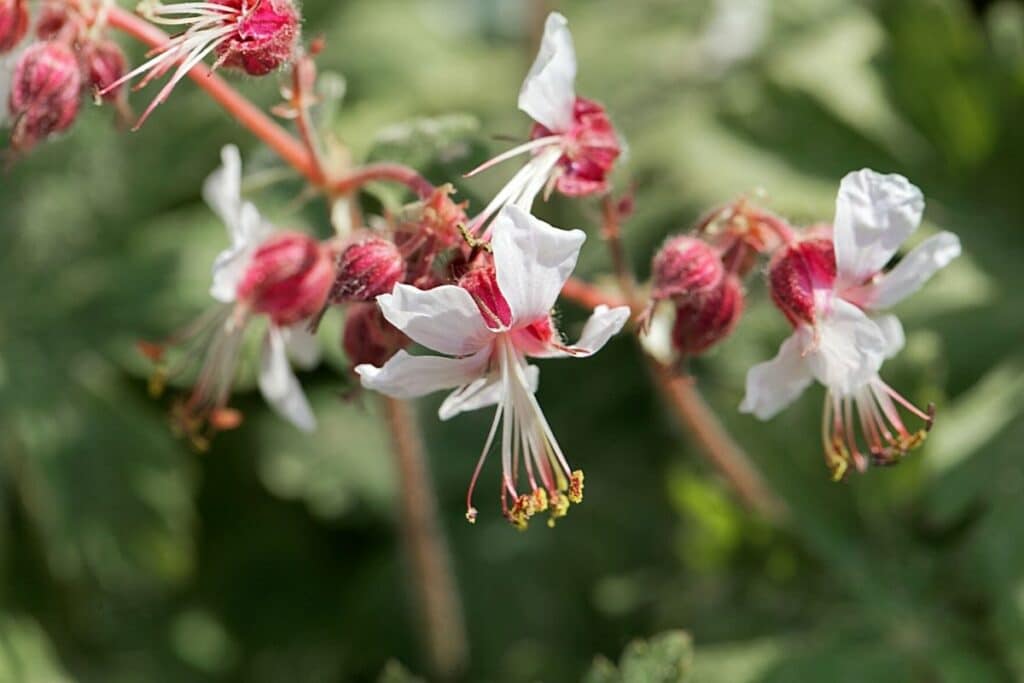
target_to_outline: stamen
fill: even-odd
[[[463,178],[470,178],[509,159],[513,158],[529,151],[542,147],[559,143],[562,139],[562,135],[551,135],[529,141],[504,152],[489,160],[465,174]]]

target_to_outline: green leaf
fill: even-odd
[[[692,639],[685,631],[671,631],[655,636],[648,640],[636,640],[627,645],[621,657],[617,668],[608,660],[603,657],[596,658],[590,670],[584,679],[586,683],[681,683],[687,679],[692,669],[693,654]]]
[[[12,683],[72,683],[72,679],[64,670],[48,637],[34,620],[26,617],[16,617],[0,613],[0,681]]]

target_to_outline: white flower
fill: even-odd
[[[479,472],[501,425],[502,480],[501,493],[503,512],[515,524],[522,528],[533,513],[550,507],[553,519],[564,514],[570,502],[578,502],[582,492],[582,472],[572,471],[534,395],[538,382],[538,371],[526,358],[585,357],[597,352],[627,322],[629,309],[597,306],[576,345],[565,346],[552,324],[551,309],[576,263],[585,235],[579,230],[564,231],[548,225],[515,206],[505,207],[494,220],[492,232],[493,268],[480,269],[463,279],[464,286],[443,286],[424,291],[399,283],[392,293],[377,298],[385,318],[415,342],[451,357],[411,355],[401,350],[381,368],[363,364],[356,368],[364,386],[398,398],[411,398],[447,388],[456,388],[440,406],[440,419],[497,404],[495,416],[467,495],[467,519],[476,519],[471,495]],[[519,493],[521,469],[526,474],[530,495]]]
[[[594,102],[576,96],[575,87],[577,65],[574,47],[566,18],[554,11],[547,18],[538,54],[522,85],[518,98],[518,107],[535,121],[530,141],[500,154],[467,174],[471,176],[506,160],[528,152],[534,155],[508,182],[469,226],[470,233],[477,231],[506,204],[513,204],[529,212],[536,197],[543,190],[557,189],[567,196],[581,196],[604,192],[607,188],[606,178],[621,150],[618,138],[602,107]]]
[[[862,470],[869,460],[861,450],[862,443],[876,462],[888,463],[922,441],[923,432],[912,433],[904,425],[895,406],[899,404],[930,425],[932,415],[916,408],[881,380],[878,373],[884,361],[903,348],[903,328],[895,315],[871,316],[916,292],[932,275],[960,254],[959,239],[946,231],[927,239],[908,253],[891,271],[882,272],[904,241],[918,228],[925,204],[920,190],[900,175],[882,175],[866,169],[846,175],[839,188],[831,246],[817,239],[790,245],[771,268],[784,270],[783,277],[773,278],[773,297],[794,324],[794,334],[783,343],[775,359],[755,366],[748,373],[746,395],[739,409],[768,420],[796,399],[814,379],[828,388],[823,429],[827,459],[836,477],[841,477],[849,461]]]
[[[205,446],[207,439],[202,432],[211,426],[214,430],[233,427],[240,419],[238,413],[227,407],[244,336],[253,316],[252,301],[239,301],[239,289],[259,249],[274,233],[273,227],[261,217],[255,206],[243,200],[241,194],[241,160],[237,147],[225,146],[221,153],[222,165],[208,177],[203,187],[203,197],[225,224],[232,244],[215,258],[210,295],[220,304],[172,339],[174,344],[190,346],[186,361],[201,357],[201,365],[191,394],[175,408],[179,427],[198,445]],[[303,368],[312,368],[319,362],[319,346],[302,321],[279,324],[268,314],[268,326],[263,341],[258,382],[261,392],[273,409],[301,430],[309,432],[315,430],[316,420],[298,381],[291,368],[292,362]],[[150,346],[158,358],[162,352],[161,347]],[[191,364],[187,362],[179,371],[185,372]]]

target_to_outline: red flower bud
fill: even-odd
[[[377,305],[373,303],[358,303],[349,306],[346,310],[346,316],[342,342],[346,354],[352,366],[366,363],[380,367],[396,352],[409,343],[408,338],[384,318]]]
[[[785,220],[751,203],[743,197],[729,204],[711,211],[698,222],[695,232],[719,250],[727,271],[744,277],[756,266],[759,254],[773,253],[782,242],[792,239],[793,230]]]
[[[379,295],[391,292],[395,285],[403,280],[405,273],[405,262],[400,252],[393,242],[377,237],[369,237],[347,247],[338,258],[336,277],[329,296],[329,302],[333,304],[371,301]]]
[[[620,144],[614,128],[601,105],[585,98],[577,98],[574,104],[573,124],[569,130],[555,133],[539,123],[535,123],[531,132],[531,139],[561,134],[564,153],[558,163],[560,172],[555,185],[559,192],[571,197],[581,196],[604,192],[608,189],[607,177],[621,152]]]
[[[14,69],[9,100],[9,109],[15,121],[10,143],[16,151],[26,151],[47,136],[66,130],[74,121],[79,110],[81,83],[81,77],[77,60],[70,48],[60,42],[41,42],[28,47],[18,59]]]
[[[268,315],[274,323],[280,326],[291,325],[317,314],[323,307],[334,278],[334,268],[328,251],[312,238],[300,233],[289,232],[276,235],[265,241],[255,252],[237,290],[237,298],[256,312]]]
[[[84,50],[84,59],[89,85],[97,92],[102,92],[101,97],[107,101],[115,101],[121,91],[121,85],[105,90],[110,86],[118,82],[124,74],[126,61],[123,51],[116,43],[106,40],[90,43]]]
[[[690,236],[683,235],[668,239],[652,260],[653,295],[654,300],[698,298],[706,295],[713,291],[721,282],[725,273],[721,259],[714,249],[704,241]]]
[[[299,36],[299,15],[291,0],[257,0],[250,6],[243,0],[219,0],[219,4],[241,9],[242,13],[235,25],[235,29],[215,50],[221,64],[243,70],[250,75],[257,76],[266,75],[292,59]]]
[[[20,42],[27,32],[29,23],[29,15],[26,0],[0,0],[0,54],[9,52]]]
[[[803,323],[815,324],[815,291],[831,290],[836,276],[836,266],[833,243],[826,239],[806,239],[781,249],[776,253],[769,266],[768,277],[770,292],[774,303],[786,316],[792,325],[796,326]]]
[[[491,265],[471,269],[458,280],[458,285],[469,292],[477,304],[488,327],[495,329],[512,326],[512,314],[509,304],[498,287],[495,268]]]
[[[744,298],[740,282],[736,276],[730,275],[720,281],[719,285],[705,296],[687,299],[677,304],[675,324],[672,333],[672,344],[682,355],[693,356],[703,353],[715,344],[723,340],[731,333],[742,314],[744,307]]]
[[[66,2],[48,1],[43,3],[39,10],[35,23],[35,36],[42,41],[54,40],[64,33],[66,38],[77,37],[78,30],[65,29],[70,23],[75,21]]]

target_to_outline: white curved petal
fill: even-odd
[[[904,177],[897,174],[882,175],[867,168],[847,174],[842,180],[837,198],[834,225],[834,241],[838,279],[842,285],[853,286],[861,284],[880,270],[897,251],[899,247],[919,225],[924,208],[924,201],[921,191]]]
[[[289,359],[300,369],[307,370],[314,368],[319,362],[321,358],[321,349],[316,336],[309,331],[304,321],[290,327],[281,329]]]
[[[229,233],[234,239],[234,232],[237,226],[242,203],[241,196],[241,160],[238,148],[233,145],[225,145],[221,151],[222,165],[210,174],[206,179],[203,185],[202,192],[203,197],[206,202],[229,228]]]
[[[803,326],[796,333],[803,345],[804,355],[811,372],[818,381],[831,390],[841,395],[849,395],[861,387],[877,374],[885,357],[886,338],[879,326],[857,307],[836,297],[831,304],[831,309],[819,321],[817,327]]]
[[[501,382],[499,373],[492,373],[485,377],[479,378],[469,384],[459,388],[447,397],[440,407],[438,415],[441,420],[447,420],[459,414],[497,404],[502,400],[505,388]],[[539,385],[539,368],[529,365],[524,368],[531,392],[536,392]]]
[[[456,359],[434,356],[412,356],[403,350],[399,351],[380,368],[367,364],[358,365],[355,370],[361,379],[362,386],[396,398],[414,398],[439,390],[468,384],[479,378],[486,370],[492,349],[488,346],[469,357]]]
[[[265,399],[279,414],[303,431],[312,432],[316,427],[316,420],[299,383],[290,366],[285,345],[284,336],[278,328],[271,326],[264,340],[259,377],[259,387]]]
[[[574,84],[577,68],[574,48],[566,17],[554,11],[547,17],[544,33],[537,56],[521,88],[518,99],[518,108],[553,132],[564,132],[570,128],[573,121],[573,108],[575,100]]]
[[[580,230],[560,230],[538,219],[516,206],[505,206],[492,223],[492,248],[498,285],[510,308],[514,321],[529,322],[548,315],[566,281],[575,267],[579,252],[587,236]]]
[[[531,353],[532,356],[545,358],[564,357],[586,358],[599,351],[612,337],[620,331],[628,320],[631,312],[629,306],[623,306],[612,308],[602,304],[596,307],[584,327],[579,340],[568,350],[553,348],[540,353]]]
[[[883,353],[885,359],[891,358],[898,354],[905,346],[905,336],[903,327],[898,318],[894,315],[883,315],[874,319],[882,333],[885,340],[885,345]]]
[[[746,393],[739,407],[741,412],[754,414],[760,420],[769,420],[794,401],[807,387],[813,379],[810,369],[802,354],[803,342],[796,332],[784,341],[774,359],[753,366],[748,372],[746,380]]]
[[[490,341],[493,334],[487,327],[479,308],[467,291],[457,286],[446,285],[427,290],[423,290],[401,283],[396,285],[391,294],[385,294],[376,298],[385,318],[393,325],[419,344],[439,352],[455,356],[464,356],[477,352]]]
[[[872,284],[865,288],[865,305],[872,309],[883,309],[894,305],[919,289],[938,271],[947,265],[961,254],[961,246],[959,238],[951,232],[942,232],[925,240],[912,250],[888,273]]]

